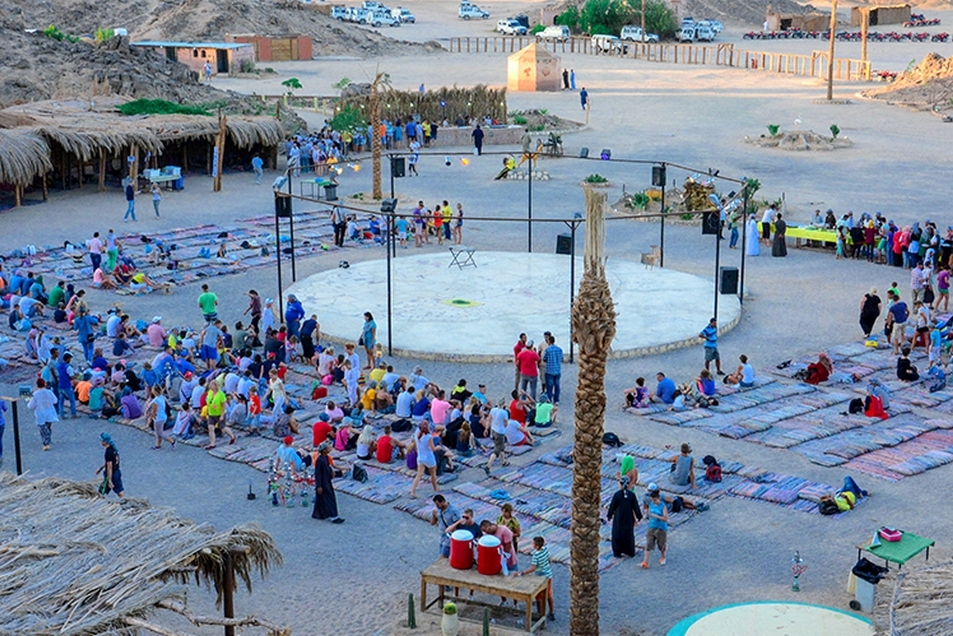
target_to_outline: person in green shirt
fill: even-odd
[[[197,301],[206,323],[212,323],[217,317],[217,310],[218,298],[214,293],[210,292],[208,284],[203,284],[201,288],[203,293],[198,297]]]
[[[223,419],[225,413],[228,397],[219,387],[218,382],[211,382],[209,385],[209,392],[206,399],[206,403],[208,419],[208,425],[209,443],[204,449],[209,450],[215,448],[215,439],[216,429],[218,429],[230,438],[229,444],[234,444],[236,440],[236,436],[229,427],[225,425]]]
[[[534,420],[534,425],[539,428],[543,428],[548,427],[556,423],[556,418],[558,407],[551,403],[546,395],[543,395],[540,400],[536,405]]]
[[[48,295],[47,304],[49,307],[56,308],[60,302],[65,302],[65,282],[61,280],[53,288]]]

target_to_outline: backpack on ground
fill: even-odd
[[[827,496],[822,497],[819,503],[819,512],[823,515],[833,515],[838,514],[840,510],[837,504],[831,496],[827,495]]]
[[[603,436],[603,444],[610,447],[620,447],[624,444],[622,442],[616,434],[611,432],[606,432]]]
[[[858,414],[864,412],[864,400],[860,398],[855,398],[850,401],[848,410],[849,414]]]
[[[413,426],[410,420],[405,418],[403,418],[394,422],[391,426],[392,432],[407,432],[412,430]]]
[[[719,464],[715,463],[711,463],[707,468],[705,474],[705,478],[707,482],[714,483],[718,483],[722,482],[722,470]]]
[[[359,482],[364,483],[368,481],[368,474],[365,468],[360,464],[355,463],[351,471],[351,479]]]

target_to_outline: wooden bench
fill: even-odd
[[[520,577],[496,575],[490,576],[479,573],[476,569],[460,570],[451,567],[448,559],[440,558],[421,572],[420,608],[422,612],[435,604],[442,608],[445,600],[450,599],[456,602],[495,607],[487,603],[446,595],[445,586],[481,592],[526,603],[524,630],[530,633],[545,625],[546,619],[545,612],[534,624],[532,620],[533,602],[541,594],[545,594],[548,587],[548,579],[534,575]],[[438,597],[427,604],[427,587],[430,583],[438,587]]]

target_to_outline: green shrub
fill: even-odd
[[[572,32],[577,32],[579,27],[580,13],[579,8],[574,5],[570,5],[566,10],[555,18],[555,24],[557,25],[569,27]]]
[[[540,24],[538,24],[533,27],[532,28],[529,32],[530,35],[534,35],[539,33],[543,31],[545,29],[544,25]]]
[[[115,33],[113,29],[105,28],[97,28],[94,34],[95,42],[100,43],[105,42],[110,40],[114,37]]]
[[[178,104],[170,101],[155,99],[139,99],[118,106],[120,111],[123,115],[129,116],[138,115],[153,115],[174,114],[197,115],[209,116],[213,113],[199,106]]]
[[[771,137],[773,137],[777,135],[780,129],[780,125],[772,124],[768,124],[767,128]]]
[[[299,90],[303,88],[300,82],[297,78],[293,77],[282,82],[281,85],[288,89],[288,95],[293,95],[294,90]]]
[[[650,200],[649,196],[644,191],[633,194],[627,206],[634,209],[639,209],[646,210]]]
[[[352,132],[367,125],[367,121],[364,117],[359,108],[349,105],[344,105],[329,121],[329,127],[333,130],[341,132],[348,131]]]
[[[836,139],[840,132],[841,132],[840,127],[835,124],[830,125],[830,130],[834,139]]]
[[[600,184],[604,183],[608,183],[608,179],[605,177],[597,173],[595,173],[586,177],[584,181],[587,183]]]
[[[51,39],[58,41],[63,41],[65,36],[64,36],[63,32],[52,24],[50,24],[43,32],[45,36]]]
[[[528,122],[526,117],[521,115],[516,115],[512,120],[514,124],[519,125],[524,125]]]
[[[241,59],[239,67],[241,73],[255,73],[255,63],[252,59]]]

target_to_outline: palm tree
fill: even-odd
[[[610,346],[616,332],[614,306],[604,269],[605,217],[606,194],[586,187],[586,236],[584,258],[585,271],[572,310],[573,339],[579,347],[578,378],[575,399],[574,463],[572,493],[572,506],[570,634],[574,636],[599,636],[599,564],[602,446],[606,402],[605,387],[606,363]]]
[[[382,84],[386,84],[389,79],[389,75],[378,70],[374,80],[371,85],[369,100],[370,117],[372,130],[372,199],[382,199],[382,183],[381,158],[382,154],[381,121],[380,88]]]

